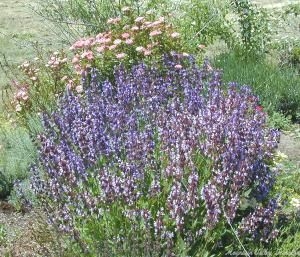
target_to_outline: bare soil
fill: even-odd
[[[0,202],[0,222],[4,227],[5,235],[0,242],[0,256],[15,257],[60,257],[64,256],[63,252],[65,248],[64,243],[60,240],[61,236],[58,236],[54,230],[47,224],[45,215],[43,211],[36,209],[24,213],[18,212],[6,202]]]
[[[286,154],[287,155],[289,160],[296,164],[299,169],[300,167],[300,140],[299,136],[297,139],[295,136],[287,134],[288,133],[282,133],[281,135],[279,147],[279,151]]]

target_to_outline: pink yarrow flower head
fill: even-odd
[[[79,55],[75,55],[72,60],[73,65],[74,64],[79,62],[80,60],[80,59]]]
[[[117,24],[121,21],[121,18],[119,17],[115,17],[117,18],[110,18],[107,20],[107,24],[112,24],[116,25]]]
[[[73,88],[75,83],[74,80],[70,79],[69,79],[66,85],[67,89],[69,89],[69,90]]]
[[[158,21],[163,22],[165,21],[165,19],[162,15],[161,17],[159,17]]]
[[[17,104],[15,108],[16,112],[21,112],[22,110],[22,106],[19,104]]]
[[[152,37],[162,34],[163,33],[159,30],[153,30],[155,31],[151,31],[149,35]]]
[[[129,13],[131,10],[132,9],[128,6],[125,6],[121,9],[123,13]]]
[[[155,21],[148,25],[148,27],[153,27],[160,26],[163,22],[164,24],[164,17],[160,17],[159,19]]]
[[[76,41],[70,48],[70,50],[79,49],[79,48],[83,48],[84,44],[84,41],[82,40],[78,40],[80,41]]]
[[[107,43],[107,38],[103,37],[100,37],[96,39],[96,42],[99,44],[103,44]]]
[[[128,45],[132,45],[133,43],[133,39],[131,38],[129,38],[125,40],[125,43]]]
[[[135,20],[136,23],[140,23],[144,21],[146,19],[143,17],[137,17]]]
[[[21,66],[21,68],[28,68],[30,65],[31,64],[27,61],[25,61]]]
[[[111,42],[113,40],[109,37],[107,37],[104,39],[104,43],[106,43],[106,44]]]
[[[176,38],[180,37],[180,33],[177,32],[173,32],[171,35],[172,38]]]
[[[77,75],[81,74],[82,67],[78,64],[76,64],[75,63],[74,68],[76,72],[76,74],[79,74]]]
[[[125,58],[126,54],[124,53],[118,53],[120,54],[116,54],[116,58],[118,59],[122,59]]]
[[[148,49],[147,49],[145,50],[144,51],[144,56],[148,56],[151,55],[152,51]]]
[[[75,42],[70,48],[70,50],[85,48],[88,48],[92,46],[95,40],[94,38],[90,38],[86,39],[82,39]]]
[[[76,85],[75,91],[76,89],[77,93],[82,93],[83,91],[83,86],[82,85],[78,85],[77,87]]]
[[[126,32],[121,35],[123,37],[121,38],[128,39],[130,36],[130,34]]]
[[[96,48],[96,51],[99,53],[103,53],[105,50],[105,46],[100,46]]]
[[[138,46],[137,48],[136,46],[136,51],[139,52],[143,52],[145,50],[144,47],[140,46]]]
[[[102,38],[104,35],[104,33],[100,33],[96,35],[96,39]]]
[[[108,47],[109,50],[113,50],[116,49],[117,45],[112,45]]]
[[[64,75],[66,76],[63,76],[60,80],[60,81],[65,82],[68,78],[68,76]]]
[[[94,59],[94,55],[92,51],[86,51],[82,53],[81,58],[84,58],[88,60],[93,60]]]
[[[134,26],[130,29],[133,31],[138,31],[139,29],[139,27],[138,26]]]
[[[120,39],[116,39],[112,42],[116,45],[118,45],[122,43],[122,40]]]
[[[24,100],[24,101],[28,100],[28,97],[27,90],[23,88],[18,91],[17,92],[15,96],[16,99],[19,100]]]

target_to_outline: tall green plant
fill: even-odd
[[[118,15],[119,4],[125,1],[97,0],[92,0],[88,1],[82,0],[69,0],[65,1],[59,0],[39,0],[35,11],[43,18],[51,22],[55,23],[64,38],[66,38],[69,42],[80,36],[90,34],[97,33],[106,29],[106,22],[109,17],[114,17]]]
[[[239,27],[237,31],[238,33],[238,40],[235,46],[239,53],[246,57],[250,55],[259,56],[263,54],[267,51],[267,47],[271,40],[270,17],[268,13],[262,8],[259,8],[253,4],[248,0],[235,0],[231,2],[233,6],[234,13],[237,17],[237,20]]]
[[[212,1],[204,0],[206,1],[190,0],[188,1],[184,1],[181,3],[179,11],[177,13],[177,17],[174,19],[180,29],[186,44],[186,48],[190,50],[195,51],[199,45],[205,46],[213,43],[219,39],[224,40],[228,45],[232,45],[232,22],[228,19],[228,15],[230,10],[230,6],[228,1],[222,1],[216,0]]]
[[[35,147],[32,142],[30,138],[26,129],[22,128],[15,128],[8,124],[6,125],[1,125],[0,130],[0,171],[1,181],[0,190],[0,194],[1,198],[5,199],[11,192],[13,185],[16,180],[23,180],[29,177],[29,167],[30,163],[34,160],[36,152]]]
[[[163,0],[147,0],[143,1],[135,0],[91,0],[87,1],[83,0],[68,0],[64,1],[60,0],[39,0],[36,8],[35,9],[38,14],[45,19],[56,24],[62,35],[70,42],[79,37],[83,36],[96,34],[108,30],[107,21],[108,19],[113,17],[122,16],[122,8],[129,6],[136,11],[138,15],[145,14],[146,11],[151,10],[155,10],[154,13],[163,15],[169,10],[172,5],[169,1]]]

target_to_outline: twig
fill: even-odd
[[[246,255],[246,256],[251,257],[247,251],[238,237],[238,236],[232,225],[231,225],[230,221],[225,212],[223,208],[224,215],[227,221],[227,222],[229,225],[236,238],[238,242],[241,246]]]

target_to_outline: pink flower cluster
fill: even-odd
[[[52,55],[51,55],[49,60],[45,67],[47,67],[51,68],[53,70],[57,70],[61,68],[62,66],[68,62],[68,60],[64,53],[61,53],[56,51],[55,53],[54,51]]]
[[[27,84],[20,83],[16,81],[12,81],[13,86],[17,89],[16,90],[13,96],[13,101],[12,99],[11,103],[14,107],[16,112],[18,112],[22,111],[24,105],[28,102],[29,98],[29,85]]]
[[[11,84],[14,89],[14,93],[10,102],[16,112],[20,112],[30,107],[35,98],[40,99],[44,97],[48,99],[52,96],[58,96],[66,88],[76,88],[77,78],[73,78],[73,74],[68,74],[67,70],[69,69],[68,65],[69,61],[66,54],[62,51],[55,51],[49,55],[37,57],[30,61],[26,61],[17,67],[21,70],[23,76],[21,79],[12,81]]]
[[[37,80],[37,74],[39,71],[39,69],[34,67],[34,65],[28,61],[26,61],[20,65],[19,68],[25,75],[29,77],[30,80],[34,82],[35,81]]]
[[[129,60],[133,63],[145,58],[161,56],[162,54],[173,51],[178,51],[179,45],[177,39],[181,36],[178,32],[174,31],[171,25],[166,22],[164,17],[161,17],[156,20],[152,21],[146,17],[141,16],[129,20],[127,15],[132,15],[130,7],[122,9],[124,13],[124,18],[117,17],[108,19],[107,23],[110,28],[110,30],[100,33],[94,37],[83,38],[75,42],[69,49],[74,52],[74,56],[72,60],[73,65],[77,74],[81,74],[89,67],[94,66],[101,68],[96,65],[112,66],[119,62]]]

